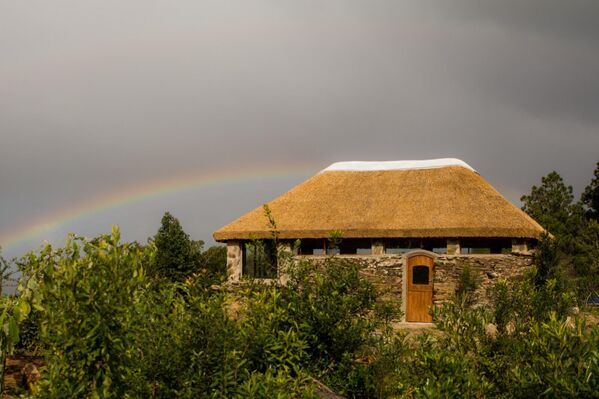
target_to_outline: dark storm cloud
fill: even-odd
[[[554,168],[579,190],[589,181],[599,149],[599,23],[599,12],[595,1],[347,1],[106,1],[0,2],[0,233],[103,195],[179,175],[242,168],[255,164],[276,165],[299,161],[314,164],[314,171],[337,160],[410,159],[456,156],[469,162],[513,201]],[[76,227],[91,235],[95,227],[116,222],[128,227],[137,240],[150,235],[163,210],[176,208],[190,231],[205,239],[223,223],[300,180],[284,179],[275,187],[267,181],[255,183],[250,200],[247,185],[221,189],[222,199],[215,193],[194,194],[201,206],[181,196],[135,205],[135,212],[105,214]]]
[[[475,53],[476,62],[472,71],[473,85],[479,85],[481,90],[517,107],[521,107],[540,117],[565,117],[585,123],[596,124],[599,120],[599,81],[596,77],[599,63],[599,2],[584,0],[563,1],[557,0],[513,0],[501,1],[479,0],[461,0],[454,2],[443,2],[442,10],[462,23],[480,28],[480,34],[472,38],[484,46]]]
[[[599,15],[599,2],[592,0],[504,0],[500,1],[488,0],[458,0],[438,3],[445,12],[468,19],[475,19],[522,31],[535,32],[550,35],[556,40],[568,40],[581,41],[593,47],[598,47],[599,27],[596,20]]]

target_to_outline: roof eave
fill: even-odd
[[[483,228],[446,228],[444,229],[374,229],[366,230],[358,229],[341,231],[342,237],[347,238],[464,238],[468,237],[491,238],[520,238],[539,239],[543,231],[539,231],[526,229],[502,228]],[[212,234],[215,240],[221,242],[233,240],[269,239],[273,237],[272,231],[224,231],[220,230]],[[329,238],[331,235],[331,230],[284,230],[276,232],[279,239],[314,239]]]

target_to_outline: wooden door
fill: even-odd
[[[429,313],[432,306],[433,282],[433,261],[432,257],[424,255],[415,255],[407,259],[408,266],[407,277],[407,288],[406,321],[411,322],[432,322],[432,315]]]

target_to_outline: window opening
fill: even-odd
[[[277,278],[277,251],[273,240],[266,240],[264,241],[257,241],[245,242],[243,249],[243,253],[242,274],[249,277],[267,279]]]
[[[418,249],[424,249],[439,254],[447,254],[447,246],[446,239],[440,238],[406,238],[402,239],[388,239],[385,243],[385,254],[403,254]]]
[[[372,253],[372,243],[370,239],[346,239],[341,241],[338,249],[340,254],[351,254],[368,255]]]
[[[299,254],[302,255],[312,255],[321,256],[325,255],[326,249],[326,244],[325,240],[321,239],[303,239],[300,241]]]
[[[511,239],[495,238],[465,238],[460,240],[460,254],[509,254],[512,250],[512,246]]]
[[[429,283],[429,266],[417,265],[412,268],[412,284],[419,285],[428,285]]]

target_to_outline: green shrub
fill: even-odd
[[[468,304],[471,305],[475,303],[477,299],[475,295],[475,292],[480,285],[480,276],[476,272],[472,270],[471,266],[467,264],[462,270],[458,277],[457,285],[456,287],[455,294],[458,301],[464,301]]]
[[[15,346],[15,352],[21,355],[39,356],[43,354],[44,348],[40,339],[39,330],[39,326],[41,315],[40,310],[32,309],[28,317],[21,322],[19,326],[19,334],[20,338],[18,343]]]
[[[548,319],[552,312],[557,313],[559,317],[567,316],[570,312],[575,303],[575,294],[568,292],[564,292],[558,289],[558,285],[555,279],[550,279],[540,283],[536,276],[536,270],[532,269],[529,274],[522,279],[510,282],[504,281],[497,282],[489,291],[489,296],[494,314],[494,322],[499,330],[504,332],[509,323],[517,332],[526,329],[529,323],[536,320],[543,321]]]
[[[380,294],[370,282],[360,276],[360,265],[348,260],[332,257],[325,260],[322,265],[315,265],[305,261],[298,261],[288,269],[289,282],[282,288],[282,296],[291,318],[299,327],[300,337],[306,341],[310,363],[306,365],[309,370],[341,393],[352,396],[370,396],[376,389],[378,371],[375,366],[371,367],[369,359],[375,356],[380,343],[387,339],[390,333],[389,324],[400,316],[398,303],[379,301]]]
[[[39,397],[148,397],[153,398],[242,397],[248,390],[284,398],[310,394],[310,381],[302,367],[308,362],[307,345],[289,311],[289,303],[284,303],[279,287],[267,287],[251,291],[238,319],[234,320],[228,311],[233,298],[222,292],[206,288],[205,274],[200,272],[180,283],[146,278],[143,266],[152,264],[156,249],[153,245],[119,244],[119,232],[116,228],[111,235],[91,240],[70,237],[64,248],[56,249],[47,246],[38,254],[29,254],[22,263],[26,278],[26,295],[37,310],[39,334],[47,364],[42,372],[43,378],[39,386]]]
[[[390,325],[399,315],[397,303],[383,302],[372,284],[360,276],[360,266],[346,259],[328,258],[320,265],[283,258],[288,284],[247,283],[229,294],[227,288],[209,285],[210,276],[200,270],[180,282],[145,277],[144,266],[153,264],[156,247],[119,243],[118,229],[110,235],[91,240],[71,237],[63,249],[44,248],[38,255],[30,254],[22,262],[25,279],[19,305],[4,306],[26,315],[30,303],[35,309],[29,321],[38,332],[46,360],[38,397],[141,397],[145,398],[270,397],[285,398],[314,397],[313,376],[345,396],[354,398],[419,397],[593,397],[598,392],[599,330],[566,318],[574,298],[550,274],[539,281],[536,269],[519,281],[499,281],[489,294],[490,306],[472,306],[467,295],[457,295],[455,300],[433,310],[437,328],[414,334],[393,331]],[[470,271],[462,273],[461,292],[471,293],[475,286]],[[16,317],[4,330],[14,333]]]
[[[94,397],[122,396],[126,394],[129,380],[136,379],[136,370],[130,367],[136,354],[133,348],[134,337],[132,306],[137,302],[145,280],[143,266],[149,253],[135,244],[119,244],[119,229],[113,229],[113,234],[90,241],[77,238],[68,238],[65,248],[53,250],[48,244],[39,255],[29,254],[27,260],[28,285],[34,293],[33,304],[41,314],[39,328],[40,339],[45,348],[46,365],[43,373],[44,379],[41,385],[41,396],[58,398],[87,396]]]
[[[527,335],[521,341],[521,361],[513,365],[507,376],[505,388],[513,397],[525,398],[535,396],[558,397],[599,397],[599,328],[594,328],[587,332],[584,323],[578,320],[573,325],[568,320],[559,318],[553,312],[546,322],[536,322],[531,325]]]
[[[354,353],[361,349],[377,326],[374,320],[369,316],[375,307],[377,294],[373,285],[360,277],[358,265],[344,260],[329,258],[321,269],[307,263],[299,264],[290,274],[290,281],[284,289],[285,303],[289,303],[291,316],[299,324],[301,332],[308,342],[311,359],[327,364],[340,362],[346,353]]]

